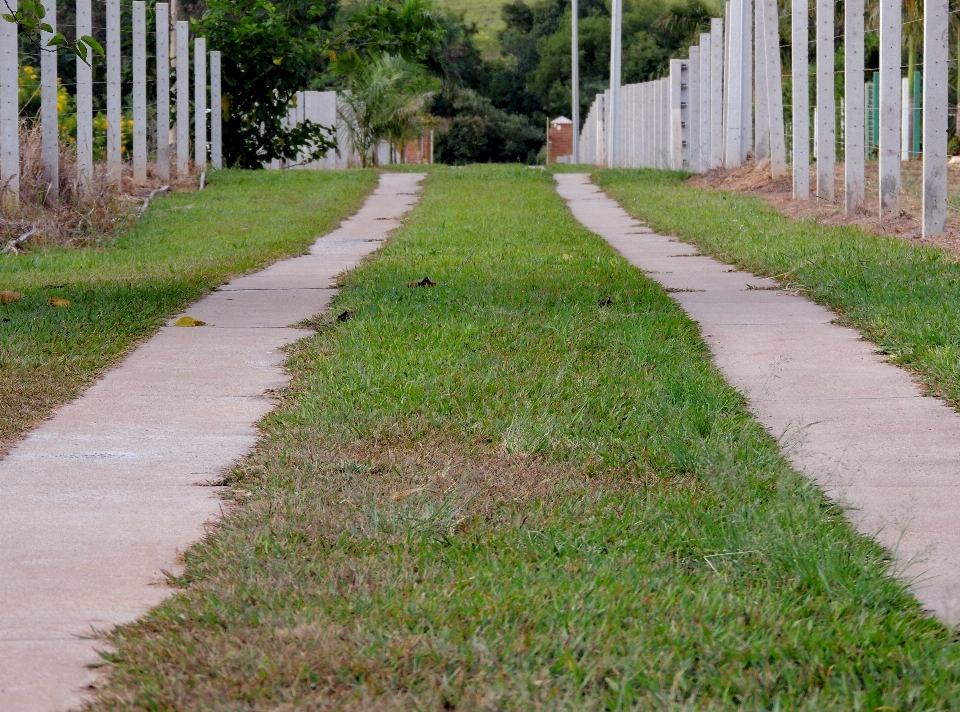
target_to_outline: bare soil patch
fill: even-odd
[[[923,239],[921,227],[921,203],[922,161],[902,162],[901,212],[899,217],[881,222],[879,218],[878,197],[877,162],[867,162],[865,182],[866,208],[854,215],[844,215],[844,163],[837,164],[835,171],[835,200],[831,202],[816,199],[811,193],[811,200],[794,200],[792,194],[792,180],[790,176],[775,181],[770,177],[769,161],[763,160],[756,164],[751,156],[745,165],[736,169],[717,169],[692,177],[686,184],[696,187],[753,195],[763,199],[780,212],[791,219],[813,219],[817,224],[857,226],[869,234],[898,238],[911,243],[940,247],[960,259],[960,213],[953,207],[960,198],[960,165],[950,165],[948,169],[948,192],[950,203],[945,233],[930,239]],[[811,165],[811,184],[815,183],[815,165]]]

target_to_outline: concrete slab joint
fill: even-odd
[[[252,448],[257,438],[256,422],[273,407],[265,392],[285,385],[290,377],[282,370],[282,347],[312,333],[291,326],[324,310],[336,292],[334,279],[376,249],[416,201],[420,174],[384,174],[377,189],[356,215],[316,242],[307,255],[278,262],[262,271],[233,280],[188,309],[190,315],[209,324],[199,328],[165,327],[77,400],[59,410],[0,461],[0,679],[0,711],[29,712],[66,709],[82,702],[82,690],[96,679],[87,665],[98,661],[96,641],[79,637],[135,620],[164,599],[171,590],[153,584],[178,567],[176,556],[204,534],[204,526],[221,512],[215,488],[195,485],[218,480],[222,471]]]

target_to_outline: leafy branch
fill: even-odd
[[[38,0],[20,0],[20,6],[15,12],[10,6],[8,0],[3,0],[8,12],[1,15],[4,20],[16,24],[20,31],[29,41],[41,51],[50,52],[56,52],[61,49],[69,49],[85,63],[90,64],[88,58],[92,52],[104,57],[104,50],[98,41],[88,34],[78,38],[72,42],[68,42],[63,33],[55,33],[51,25],[44,21],[46,11],[42,3]],[[42,35],[45,32],[53,35],[45,45],[42,44]]]

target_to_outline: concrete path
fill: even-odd
[[[924,397],[907,372],[887,362],[857,331],[831,324],[836,314],[799,296],[776,290],[776,284],[699,254],[696,248],[672,238],[654,234],[591,183],[587,174],[557,174],[558,190],[577,219],[616,248],[629,262],[669,289],[680,290],[672,295],[699,326],[717,365],[730,383],[747,396],[751,410],[784,447],[794,466],[817,482],[829,496],[850,506],[849,516],[861,532],[874,536],[895,555],[922,604],[948,624],[960,624],[960,416],[936,398]]]
[[[204,534],[204,527],[221,513],[216,489],[202,484],[216,481],[225,468],[251,449],[257,438],[256,422],[273,407],[265,392],[287,384],[280,348],[312,333],[289,326],[322,311],[335,293],[333,279],[377,248],[415,202],[421,174],[383,174],[378,187],[357,215],[314,244],[309,255],[280,262],[260,272],[233,281],[187,310],[209,326],[188,328],[166,327],[76,400],[34,431],[0,463],[0,711],[7,712],[61,710],[81,702],[83,689],[96,679],[86,665],[97,661],[95,641],[78,637],[136,619],[171,593],[162,583],[162,572],[177,569],[177,555]]]

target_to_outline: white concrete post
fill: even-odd
[[[622,0],[612,0],[611,19],[610,93],[610,105],[609,110],[610,122],[607,145],[607,167],[615,167],[619,165],[619,148],[618,144],[619,132],[620,91],[621,75],[620,65],[621,57],[621,40]]]
[[[699,145],[695,147],[698,166],[701,171],[710,170],[710,145],[712,129],[711,124],[711,66],[712,58],[711,37],[710,33],[701,33],[699,37],[700,42],[699,91],[698,110],[699,114],[698,131]]]
[[[809,107],[808,0],[792,0],[792,139],[793,173],[793,198],[799,200],[809,200],[810,186],[809,164],[810,160],[810,126]]]
[[[671,130],[672,168],[678,170],[689,168],[689,159],[691,116],[691,98],[690,87],[692,87],[690,69],[691,63],[686,60],[671,60]]]
[[[77,59],[76,64],[77,158],[77,178],[81,193],[86,194],[91,188],[93,177],[92,105],[92,64],[94,60],[94,52],[88,52],[87,62]],[[91,0],[76,0],[76,36],[92,36]]]
[[[169,28],[170,12],[168,3],[156,3],[156,68],[157,84],[156,171],[161,180],[170,180],[170,87]]]
[[[3,190],[3,202],[8,205],[16,205],[19,200],[19,180],[20,176],[19,147],[19,94],[18,79],[19,71],[17,25],[0,18],[0,190]],[[11,12],[15,12],[17,8],[17,0],[6,0]]]
[[[723,97],[724,87],[723,83],[724,73],[724,21],[720,18],[712,18],[711,23],[711,41],[710,100],[711,114],[709,118],[710,124],[710,151],[709,168],[717,168],[723,164],[723,108],[724,104]]]
[[[571,82],[572,96],[571,117],[573,125],[573,147],[572,163],[580,164],[580,148],[579,144],[580,122],[579,72],[578,5],[578,0],[571,0],[572,45],[571,50]],[[213,61],[211,56],[211,74],[213,70]]]
[[[743,35],[744,25],[743,18],[744,0],[734,0],[731,4],[731,13],[728,19],[729,48],[728,67],[729,82],[727,86],[726,108],[727,122],[726,131],[725,162],[726,168],[736,168],[742,164],[743,128],[742,118],[743,100]]]
[[[730,47],[731,39],[731,19],[733,15],[732,0],[725,0],[725,11],[726,33],[724,39],[724,45],[723,60],[724,64],[722,126],[722,165],[726,166],[727,154],[726,146],[729,123],[729,94],[731,86],[730,74],[731,68],[731,51]]]
[[[211,165],[213,169],[218,170],[223,168],[222,151],[221,60],[221,52],[212,50],[209,54],[210,60],[210,97],[211,119],[210,124],[211,146]],[[579,143],[579,125],[574,122],[573,133],[575,140]]]
[[[202,171],[206,169],[207,159],[207,82],[206,59],[206,47],[205,38],[195,38],[194,43],[194,100],[195,122],[194,138],[195,144],[195,162],[197,170]]]
[[[700,161],[700,80],[699,72],[700,68],[700,48],[692,45],[689,49],[689,60],[687,64],[687,105],[689,117],[686,128],[686,134],[689,138],[685,153],[689,156],[689,169],[695,172],[703,171]]]
[[[132,4],[133,58],[132,66],[133,76],[133,181],[145,182],[147,174],[147,160],[146,115],[147,109],[146,86],[146,28],[145,3],[141,0],[134,0]]]
[[[746,161],[748,152],[753,148],[753,111],[754,95],[752,50],[753,46],[753,19],[752,0],[742,0],[743,4],[742,19],[744,24],[742,36],[742,45],[743,51],[741,95],[741,117],[742,133],[740,162]]]
[[[834,201],[835,135],[834,53],[834,0],[817,0],[816,34],[817,80],[816,96],[817,120],[817,198],[830,202]]]
[[[844,118],[844,132],[845,212],[849,215],[854,214],[864,206],[865,197],[864,186],[864,119],[865,115],[864,96],[864,0],[847,0],[845,7],[845,67],[844,90],[845,99]]]
[[[765,0],[756,0],[755,7],[754,33],[755,39],[755,65],[755,109],[756,113],[754,151],[756,161],[769,157],[770,151],[770,135],[771,123],[769,113],[768,82],[768,60],[766,56],[765,25]]]
[[[911,102],[909,77],[903,77],[901,81],[901,139],[900,143],[901,149],[901,160],[906,161],[910,160],[910,140],[911,132],[910,130],[912,109]]]
[[[766,89],[767,117],[769,124],[769,130],[771,173],[772,178],[777,179],[787,175],[785,138],[784,133],[783,104],[780,56],[779,49],[779,34],[777,10],[778,5],[776,0],[758,0],[758,4],[763,4],[763,19],[764,27],[762,32],[766,70]]]
[[[879,185],[879,209],[880,219],[897,217],[899,213],[899,200],[901,177],[900,155],[901,67],[901,33],[902,29],[901,0],[880,0],[880,78]]]
[[[44,181],[46,185],[46,202],[49,206],[58,204],[59,176],[59,136],[57,94],[57,50],[47,48],[47,44],[57,31],[56,26],[56,0],[43,0],[45,12],[44,21],[51,25],[52,32],[41,32],[40,41],[42,47],[40,60],[41,78],[41,150]]]
[[[185,177],[189,170],[189,23],[185,21],[177,21],[176,26],[176,136],[177,172],[179,178]]]
[[[944,229],[947,210],[947,143],[948,61],[949,12],[948,0],[924,0],[924,18],[922,146],[923,156],[922,237],[927,238],[941,234]]]
[[[641,113],[640,126],[640,166],[644,168],[649,167],[649,152],[651,127],[650,116],[649,82],[645,82],[640,84],[640,109]]]
[[[120,0],[107,0],[106,9],[107,65],[107,183],[119,187],[122,177],[122,131],[121,122],[122,118],[121,95],[121,35]]]

